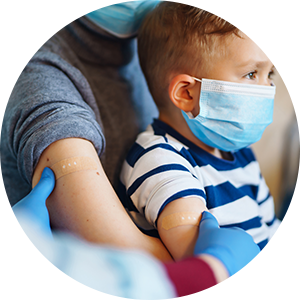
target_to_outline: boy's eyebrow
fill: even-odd
[[[271,63],[268,61],[254,61],[250,60],[246,62],[239,65],[239,67],[246,67],[261,68],[265,67]],[[272,64],[271,69],[275,68],[274,64],[273,66]]]

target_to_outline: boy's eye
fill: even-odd
[[[258,72],[254,71],[249,73],[246,75],[246,78],[251,79],[255,79],[255,74]]]
[[[275,72],[273,71],[275,70],[271,70],[268,75],[269,80],[270,79],[273,79],[273,76]]]

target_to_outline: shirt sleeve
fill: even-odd
[[[50,52],[46,53],[41,52],[36,54],[24,69],[17,82],[14,88],[8,103],[3,124],[2,133],[7,137],[5,141],[11,154],[16,160],[18,170],[22,178],[29,184],[31,184],[32,176],[41,154],[50,144],[58,140],[72,137],[81,138],[91,141],[100,155],[104,148],[104,137],[100,126],[96,119],[96,115],[91,107],[88,103],[89,97],[92,97],[89,86],[85,78],[80,71],[66,62],[57,55]]]
[[[217,282],[213,272],[208,264],[202,260],[197,258],[193,257],[174,263],[165,263],[164,265],[168,275],[176,290],[178,297],[186,296],[191,294],[196,293],[211,287],[217,284]]]
[[[133,147],[124,165],[121,175],[121,180],[126,188],[127,194],[131,199],[138,211],[143,214],[149,223],[155,227],[156,220],[159,214],[166,205],[172,201],[184,197],[197,197],[206,204],[203,182],[201,178],[197,178],[194,173],[192,165],[173,147],[169,144],[163,143],[156,142],[143,148],[138,142]]]

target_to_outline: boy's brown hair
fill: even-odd
[[[234,26],[221,18],[206,11],[195,7],[178,3],[165,1],[160,3],[154,10],[147,15],[139,31],[138,38],[138,48],[140,63],[148,84],[151,93],[158,107],[164,106],[166,97],[168,97],[168,88],[170,77],[172,73],[188,74],[197,77],[197,72],[206,59],[213,55],[224,52],[221,41],[225,41],[224,36],[233,35],[239,36],[239,30]]]

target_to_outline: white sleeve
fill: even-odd
[[[130,166],[126,161],[123,169],[121,179],[126,188],[127,194],[131,199],[138,211],[144,215],[149,223],[155,227],[156,220],[163,207],[171,201],[184,197],[198,197],[206,204],[206,198],[202,179],[196,177],[193,167],[178,151],[170,146],[166,147],[157,145],[150,150],[146,148],[143,153],[140,153],[139,159],[135,162],[134,166]]]

